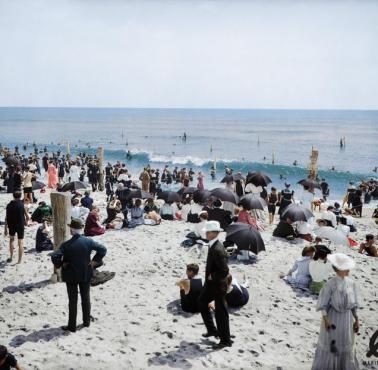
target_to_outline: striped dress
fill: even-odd
[[[311,370],[359,370],[354,343],[353,317],[352,310],[356,310],[358,305],[355,282],[348,277],[343,278],[336,276],[328,281],[321,290],[317,304],[316,311],[321,311],[323,316],[327,315],[330,321],[335,327],[334,329],[326,330],[324,325],[324,321],[321,322],[320,333],[314,360]]]

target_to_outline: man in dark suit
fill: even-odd
[[[211,221],[218,221],[222,229],[226,229],[228,225],[232,222],[231,213],[219,207],[223,206],[222,205],[222,202],[218,199],[214,201],[212,209],[208,210],[208,220]]]
[[[106,253],[106,248],[93,240],[82,236],[83,225],[81,219],[72,219],[69,225],[71,232],[72,238],[61,245],[59,249],[52,254],[52,261],[57,268],[62,267],[62,279],[66,283],[69,302],[69,318],[68,325],[61,328],[72,332],[76,332],[77,300],[78,302],[78,288],[79,286],[81,296],[83,317],[83,323],[84,327],[90,327],[90,282],[94,268],[102,264],[102,260]],[[97,252],[91,261],[91,251]]]
[[[213,347],[216,349],[221,349],[232,345],[229,326],[229,316],[225,298],[227,291],[227,278],[229,271],[227,263],[227,254],[223,245],[218,239],[219,234],[222,230],[218,221],[208,221],[205,226],[206,238],[209,242],[209,247],[206,265],[205,282],[202,292],[198,300],[198,305],[205,325],[207,329],[207,333],[203,334],[204,337],[220,337],[220,342]],[[215,301],[215,316],[217,328],[216,328],[208,305],[211,301]]]

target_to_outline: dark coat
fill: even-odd
[[[91,259],[91,252],[96,251],[93,261],[100,263],[102,259],[106,254],[107,251],[105,247],[91,239],[80,235],[74,235],[71,239],[63,243],[59,249],[53,253],[51,257],[52,261],[57,268],[62,266],[62,280],[68,283],[85,283],[89,282],[92,276],[93,269],[90,265]]]
[[[273,232],[273,236],[285,238],[289,236],[296,236],[296,234],[292,226],[283,220],[281,220],[277,225],[274,231]]]
[[[207,281],[210,274],[211,276],[211,282],[217,283],[223,280],[228,276],[229,270],[227,263],[228,256],[224,247],[222,243],[218,240],[209,248],[208,253],[206,264],[206,270],[205,275]]]

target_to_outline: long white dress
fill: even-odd
[[[335,276],[328,281],[321,290],[317,304],[316,311],[321,311],[323,316],[326,315],[335,328],[327,331],[322,320],[320,330],[319,338],[312,368],[312,370],[359,370],[354,343],[353,317],[352,310],[356,310],[358,305],[355,282],[348,277],[342,278]],[[331,351],[331,346],[334,340],[333,351]]]

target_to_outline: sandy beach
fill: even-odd
[[[163,221],[161,225],[153,227],[144,225],[132,230],[111,231],[94,239],[108,247],[108,252],[101,270],[116,272],[115,278],[104,284],[91,289],[92,313],[95,319],[90,328],[81,329],[74,334],[66,334],[58,328],[67,322],[68,303],[65,284],[49,282],[52,266],[48,252],[35,253],[34,248],[36,226],[27,227],[25,242],[26,254],[22,265],[4,264],[8,254],[7,240],[1,232],[0,292],[0,326],[1,340],[18,359],[25,369],[143,369],[147,367],[162,369],[176,368],[181,369],[310,369],[319,332],[320,314],[315,311],[316,299],[307,293],[295,290],[278,278],[279,273],[288,271],[295,259],[299,257],[303,244],[294,244],[272,237],[272,226],[262,233],[267,252],[260,253],[256,264],[230,263],[230,272],[241,281],[246,274],[250,284],[250,302],[240,310],[232,310],[230,317],[231,332],[235,337],[234,347],[214,352],[210,340],[201,339],[201,335],[205,330],[200,315],[184,314],[179,305],[179,292],[173,283],[184,275],[186,263],[197,262],[200,266],[200,276],[203,272],[207,251],[198,256],[197,250],[181,248],[180,243],[190,228],[190,224],[178,221]],[[356,340],[357,354],[362,369],[375,367],[363,367],[370,338],[376,329],[376,320],[378,269],[377,260],[345,247],[337,247],[337,251],[346,253],[354,258],[357,266],[351,276],[358,281],[361,328]],[[375,229],[369,210],[365,208],[365,216],[358,220],[357,241],[362,241],[366,233]],[[0,197],[0,219],[4,219],[5,204],[12,198],[3,193]],[[102,193],[93,193],[96,204],[100,205],[105,216],[105,199]],[[38,195],[40,200],[49,198],[49,193]],[[81,314],[79,307],[79,323]]]

